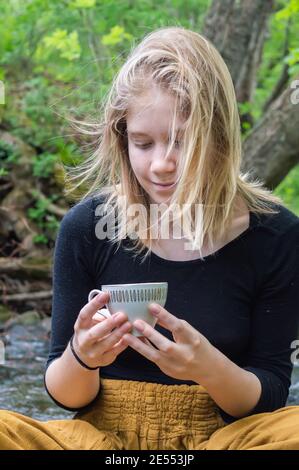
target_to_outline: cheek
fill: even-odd
[[[139,154],[139,152],[135,150],[131,150],[130,152],[129,150],[129,158],[131,166],[135,174],[141,176],[146,175],[148,168],[148,166],[146,160],[143,156]]]

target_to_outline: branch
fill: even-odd
[[[53,292],[51,289],[50,291],[32,292],[16,294],[7,295],[3,297],[4,302],[15,301],[13,302],[32,300],[37,300],[48,299],[52,297]]]
[[[8,274],[12,274],[15,276],[26,277],[30,276],[40,278],[49,278],[51,274],[51,260],[47,258],[29,258],[25,257],[21,258],[5,257],[0,257],[0,273]]]
[[[62,217],[67,213],[68,209],[65,209],[58,206],[53,203],[52,204],[49,200],[39,189],[36,188],[31,190],[30,191],[31,196],[35,198],[37,197],[42,200],[45,201],[45,200],[48,202],[47,209],[49,212],[60,217]]]

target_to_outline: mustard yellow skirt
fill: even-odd
[[[12,411],[0,410],[0,449],[41,450],[185,450],[272,450],[276,449],[299,450],[299,406],[289,406],[270,413],[263,413],[240,419],[229,425],[224,422],[215,403],[201,385],[165,385],[153,383],[121,380],[101,379],[101,388],[97,399],[90,405],[70,419],[43,421],[36,420]]]

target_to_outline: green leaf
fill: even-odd
[[[238,103],[238,106],[240,114],[243,114],[250,113],[252,108],[252,103],[248,102],[244,102],[242,103]]]
[[[299,73],[299,63],[298,63],[293,66],[289,68],[289,72],[290,76],[294,76],[294,77],[298,75]]]
[[[40,234],[33,236],[33,242],[36,244],[46,244],[48,243],[48,239],[45,235],[41,234]]]
[[[77,8],[91,8],[95,6],[96,2],[96,0],[75,0],[70,3],[70,7]]]
[[[251,128],[251,124],[248,122],[244,121],[242,124],[243,129],[245,130],[249,130]]]
[[[134,37],[130,34],[125,32],[124,28],[120,26],[115,26],[113,27],[112,27],[109,34],[103,36],[101,41],[103,45],[115,45],[123,42],[124,39],[130,40]]]
[[[0,177],[7,176],[9,173],[5,168],[0,168]]]
[[[42,178],[46,178],[50,176],[53,172],[55,163],[57,162],[58,158],[59,157],[55,154],[47,153],[43,153],[41,154],[32,158],[33,172],[34,176]]]
[[[295,14],[299,12],[299,1],[297,0],[290,0],[286,7],[285,7],[277,12],[275,15],[276,19],[279,20],[287,20]]]
[[[292,66],[299,62],[299,48],[292,48],[291,50],[290,48],[290,53],[284,58],[284,62],[291,66]]]
[[[44,54],[49,59],[50,54],[59,51],[60,53],[60,57],[69,60],[67,61],[72,61],[79,58],[81,53],[81,49],[78,38],[78,32],[74,31],[68,34],[67,30],[56,29],[52,34],[44,37],[41,43],[38,47],[36,51],[35,57],[39,60],[45,59]]]

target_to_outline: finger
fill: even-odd
[[[151,344],[148,340],[148,339],[143,336],[139,337],[140,340],[141,341],[150,346],[151,346]]]
[[[194,339],[196,333],[198,333],[189,323],[184,320],[178,318],[159,305],[157,304],[150,304],[149,309],[150,313],[154,315],[157,319],[157,323],[163,327],[169,330],[173,335],[175,337],[182,340],[189,340]]]
[[[126,314],[119,312],[119,314],[107,318],[103,321],[98,323],[90,328],[86,334],[86,342],[85,340],[86,345],[90,345],[97,342],[105,337],[111,333],[113,329],[117,328],[120,325],[127,319]]]
[[[123,337],[123,341],[132,348],[141,354],[149,360],[155,363],[158,363],[160,356],[158,350],[153,347],[146,344],[142,341],[136,337],[130,334],[125,334]]]
[[[100,309],[92,316],[92,320],[94,320],[100,322],[106,319],[109,315],[103,314],[109,311],[106,309]]]
[[[92,319],[89,326],[92,327],[105,320],[106,319],[103,315],[95,316],[98,314],[95,314],[92,318]]]
[[[134,327],[147,338],[161,351],[167,353],[169,353],[171,349],[175,344],[159,332],[153,328],[147,323],[143,321],[138,319],[133,324]]]
[[[108,358],[119,355],[122,351],[124,351],[128,346],[123,340],[123,338],[121,338],[121,340],[113,346],[110,350],[105,352],[102,356],[105,362],[109,359]]]
[[[109,318],[109,312],[108,310],[104,308],[105,309],[101,309],[94,314],[90,323],[90,327],[91,327],[99,323],[99,322],[103,322],[106,318]],[[112,314],[112,317],[114,317],[118,314],[116,313],[117,314]],[[106,314],[108,311],[108,315]]]
[[[83,328],[89,324],[91,320],[93,315],[101,308],[109,302],[110,295],[108,292],[104,292],[96,296],[82,308],[78,316],[77,321],[79,327]]]
[[[126,322],[114,330],[111,334],[108,335],[100,341],[98,343],[97,349],[100,353],[100,351],[105,352],[109,350],[119,342],[122,338],[124,334],[129,333],[129,332],[132,328],[132,327],[131,323],[127,322]]]

